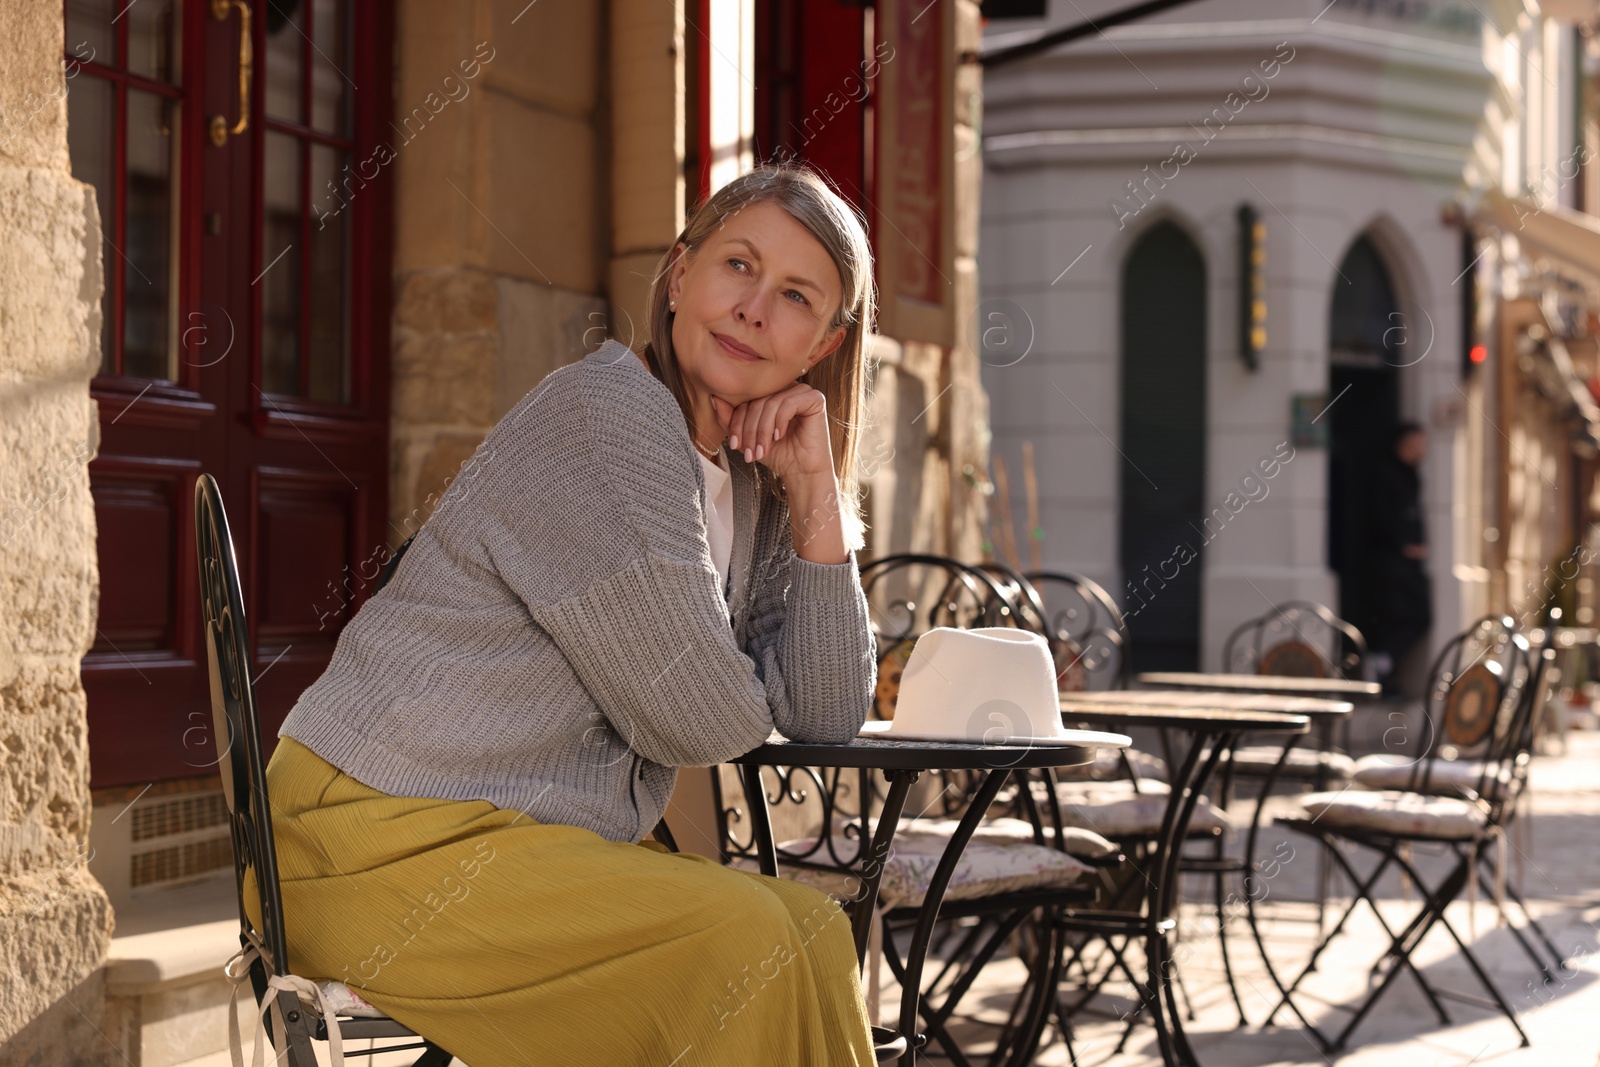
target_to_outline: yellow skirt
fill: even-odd
[[[703,1065],[870,1065],[875,1060],[849,923],[836,901],[805,885],[728,868],[699,855],[673,853],[657,842],[615,843],[585,829],[540,823],[487,802],[395,797],[363,785],[292,739],[282,737],[267,769],[291,969],[304,977],[343,980],[379,1009],[447,1049],[470,1067],[530,1064],[680,1067]],[[246,882],[246,911],[260,925],[254,881]]]

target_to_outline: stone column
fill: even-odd
[[[102,268],[94,192],[69,174],[62,7],[57,0],[7,0],[0,11],[0,292],[0,768],[0,1063],[100,1063],[108,1051],[91,1020],[103,1017],[102,964],[108,952],[112,919],[106,895],[85,866],[89,813],[86,705],[78,665],[93,639],[98,588],[94,520],[86,464],[98,445],[98,418],[87,385],[98,364]]]
[[[494,424],[549,372],[584,355],[604,340],[606,263],[604,8],[587,4],[435,3],[405,0],[397,8],[397,47],[392,147],[396,183],[389,539],[395,545],[420,528],[460,467]]]

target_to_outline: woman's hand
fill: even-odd
[[[821,392],[803,383],[797,382],[779,391],[735,406],[718,397],[711,397],[714,412],[727,433],[729,446],[743,453],[747,462],[761,462],[792,488],[796,483],[824,478],[833,481],[834,471],[825,398]]]

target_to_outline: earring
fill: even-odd
[[[675,310],[676,305],[674,300],[669,303],[669,310]]]

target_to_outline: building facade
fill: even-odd
[[[1432,648],[1490,609],[1540,618],[1523,587],[1562,558],[1587,529],[1590,479],[1572,361],[1551,372],[1553,401],[1517,400],[1536,378],[1530,360],[1556,365],[1503,328],[1518,316],[1548,338],[1588,331],[1587,296],[1559,283],[1526,236],[1518,244],[1514,202],[1563,235],[1583,226],[1590,139],[1588,4],[1503,4],[1222,0],[1187,6],[986,71],[981,313],[996,343],[980,346],[997,456],[1015,465],[1026,441],[1035,453],[1045,562],[1093,577],[1115,593],[1130,617],[1136,667],[1218,667],[1230,628],[1293,598],[1361,615],[1379,579],[1361,560],[1359,524],[1372,472],[1402,420],[1423,424],[1432,441],[1421,471],[1433,628],[1406,666],[1414,686]],[[1048,18],[990,23],[986,50],[1123,5],[1050,5]]]

